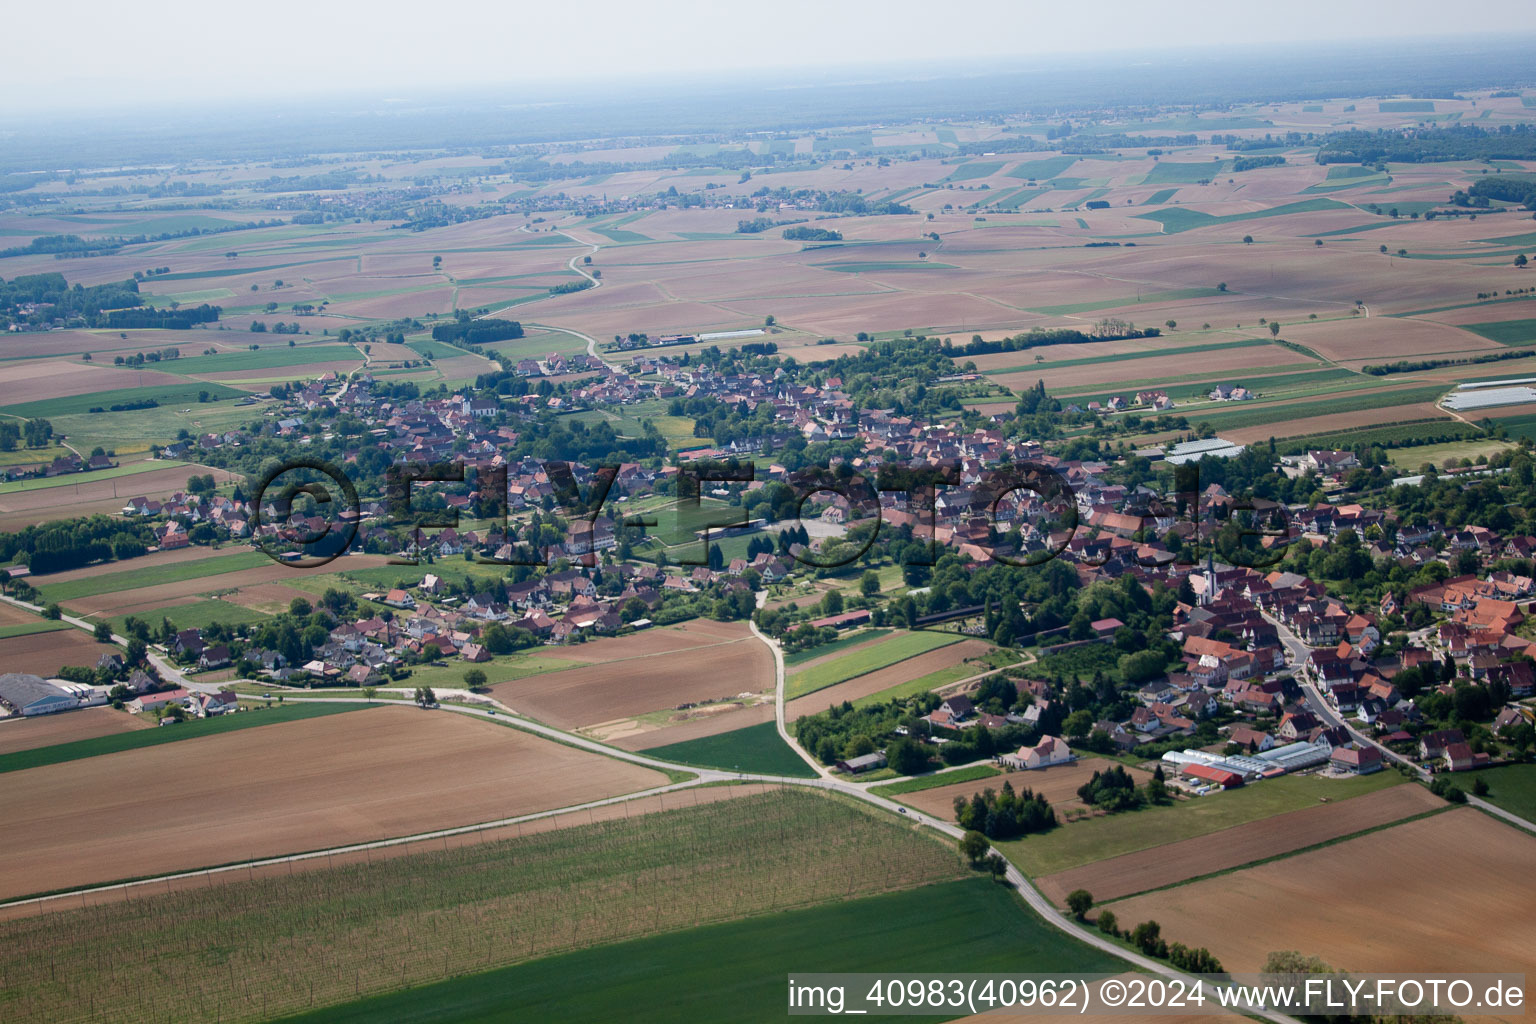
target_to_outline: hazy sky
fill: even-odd
[[[1097,0],[1087,3],[989,0],[942,4],[927,0],[782,0],[759,4],[681,0],[588,0],[558,3],[498,0],[328,2],[324,0],[273,0],[236,6],[203,0],[151,0],[130,4],[65,0],[51,4],[12,4],[5,18],[12,43],[0,61],[0,112],[173,100],[200,102],[235,97],[279,97],[363,90],[389,95],[429,86],[524,82],[549,87],[624,76],[903,62],[932,74],[965,68],[962,60],[1305,41],[1382,41],[1444,31],[1447,25],[1511,32],[1536,31],[1536,4],[1526,0],[1481,0],[1474,25],[1458,18],[1442,0],[1295,0],[1273,5],[1210,0]]]

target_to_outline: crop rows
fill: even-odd
[[[840,798],[795,789],[767,789],[760,793],[641,816],[360,864],[143,897],[0,923],[0,1012],[11,1024],[75,1022],[240,1021],[260,1020],[618,940],[925,884],[964,874],[947,846]]]

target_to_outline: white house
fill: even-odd
[[[1025,746],[1020,748],[1016,754],[1004,755],[1000,760],[1009,767],[1024,769],[1036,769],[1069,762],[1075,758],[1066,741],[1061,738],[1047,735],[1042,737],[1033,747]]]

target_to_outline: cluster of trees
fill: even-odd
[[[449,343],[464,342],[471,344],[480,344],[497,341],[518,339],[524,337],[524,331],[520,322],[498,319],[471,320],[467,312],[461,311],[454,322],[435,325],[431,333],[433,340]]]
[[[821,242],[836,242],[844,240],[841,232],[824,228],[808,227],[792,227],[782,231],[782,237],[787,240]]]
[[[1078,788],[1077,795],[1084,803],[1112,813],[1140,808],[1146,801],[1132,777],[1123,766],[1115,765],[1105,771],[1095,771],[1089,781]]]
[[[595,286],[595,281],[584,277],[580,280],[567,282],[548,287],[548,293],[552,295],[567,294],[589,289]]]
[[[1536,356],[1536,350],[1527,349],[1497,351],[1476,356],[1450,359],[1401,360],[1384,364],[1368,364],[1361,367],[1361,372],[1379,376],[1409,372],[1416,372],[1450,366],[1480,364]]]
[[[1287,162],[1285,156],[1273,155],[1264,155],[1252,157],[1239,157],[1235,159],[1231,171],[1239,172],[1266,167],[1283,165]]]
[[[111,310],[100,316],[87,318],[87,325],[117,330],[140,329],[154,329],[187,330],[198,324],[218,321],[222,312],[221,307],[202,304],[195,307],[183,307],[175,309],[157,309],[150,307]]]
[[[1465,190],[1458,190],[1450,195],[1450,201],[1457,206],[1488,207],[1492,200],[1518,204],[1527,209],[1536,209],[1536,178],[1528,175],[1501,175],[1485,175]]]
[[[104,309],[121,309],[138,306],[143,302],[136,282],[129,280],[119,283],[86,287],[80,284],[70,285],[62,273],[45,273],[20,276],[7,281],[0,277],[0,314],[17,322],[40,323],[59,318],[68,319],[76,317],[89,320],[99,317]],[[25,305],[44,307],[27,314],[20,314],[19,307]]]
[[[1004,781],[1001,792],[989,788],[972,796],[970,800],[957,796],[954,802],[955,817],[961,828],[979,833],[991,839],[1011,839],[1050,830],[1057,825],[1056,815],[1046,798],[1027,787],[1016,792],[1009,781]]]
[[[62,520],[26,527],[13,533],[0,534],[0,560],[28,565],[36,575],[76,568],[98,561],[133,558],[144,554],[148,546],[154,543],[154,536],[148,524],[135,523],[104,515],[96,515],[79,519]]]
[[[1330,134],[1322,140],[1316,160],[1321,164],[1340,163],[1375,164],[1389,162],[1407,163],[1505,159],[1520,160],[1536,158],[1536,130],[1529,124],[1502,125],[1492,130],[1473,125],[1410,129],[1355,130]]]
[[[38,418],[24,421],[19,424],[13,420],[0,420],[0,451],[14,451],[23,440],[27,448],[47,447],[53,435],[53,429],[49,420]]]
[[[1089,333],[1069,328],[1037,328],[1024,333],[993,341],[986,341],[979,335],[974,335],[971,340],[963,345],[957,346],[946,340],[943,345],[943,354],[956,359],[972,356],[1027,350],[1045,346],[1159,337],[1162,329],[1154,328],[1136,329],[1133,323],[1105,318],[1101,321]]]

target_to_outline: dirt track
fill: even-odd
[[[6,870],[0,877],[0,898],[471,824],[626,793],[665,783],[664,775],[465,716],[385,706],[186,740],[7,774]]]

